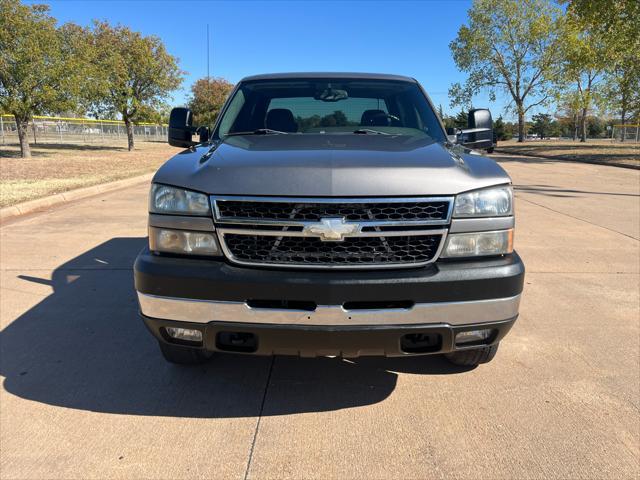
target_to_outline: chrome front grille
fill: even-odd
[[[230,261],[240,264],[308,268],[382,268],[419,266],[435,261],[444,244],[453,204],[453,197],[361,199],[288,198],[262,197],[211,197],[219,242]]]

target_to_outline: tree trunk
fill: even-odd
[[[31,158],[31,154],[28,137],[28,119],[18,115],[14,114],[20,145],[22,158]]]
[[[626,111],[623,109],[621,113],[621,122],[623,126],[622,127],[622,131],[621,142],[625,142],[626,132],[625,122],[626,118]]]
[[[586,128],[587,112],[587,108],[583,108],[582,111],[582,115],[580,119],[580,142],[586,142],[587,133]]]
[[[129,119],[128,117],[123,115],[127,133],[128,146],[128,150],[131,151],[134,149],[134,144],[133,125]]]
[[[522,106],[518,106],[518,142],[524,142],[525,136],[525,123],[524,112],[522,108]]]

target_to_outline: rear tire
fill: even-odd
[[[159,341],[159,347],[165,359],[166,360],[171,363],[185,365],[192,365],[206,363],[212,356],[214,352],[209,352],[200,348],[196,348],[178,345],[172,345]]]
[[[497,352],[499,343],[491,346],[482,347],[475,349],[457,351],[445,354],[446,358],[452,363],[459,366],[476,366],[480,364],[487,363],[493,359]]]
[[[494,151],[494,147],[492,147],[486,150],[488,154],[492,154]]]

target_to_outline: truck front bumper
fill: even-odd
[[[442,353],[479,346],[475,344],[455,344],[458,332],[483,329],[492,331],[482,346],[496,343],[507,333],[517,318],[524,277],[524,266],[517,254],[498,258],[459,262],[438,262],[423,268],[409,270],[361,271],[303,271],[259,269],[233,266],[223,261],[157,256],[145,249],[138,256],[134,269],[141,314],[148,328],[160,341],[178,343],[167,334],[168,326],[199,330],[204,340],[195,346],[209,350],[259,354],[289,354],[305,356],[332,355],[355,357],[362,355],[400,356],[414,354]]]

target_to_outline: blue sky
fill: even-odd
[[[422,83],[436,105],[441,104],[446,112],[451,112],[447,91],[451,83],[464,80],[465,76],[456,70],[448,45],[466,19],[466,12],[472,1],[364,1],[341,2],[289,1],[234,1],[91,1],[62,0],[49,2],[52,15],[62,22],[71,21],[85,25],[95,19],[124,24],[147,35],[153,34],[162,38],[169,52],[179,58],[181,68],[188,72],[181,90],[175,93],[172,104],[183,104],[191,84],[197,79],[206,76],[206,27],[210,28],[210,75],[224,77],[233,83],[250,74],[291,71],[347,71],[403,74],[414,77]],[[474,99],[474,106],[491,108],[495,118],[502,113],[507,97],[490,102],[485,94]]]

